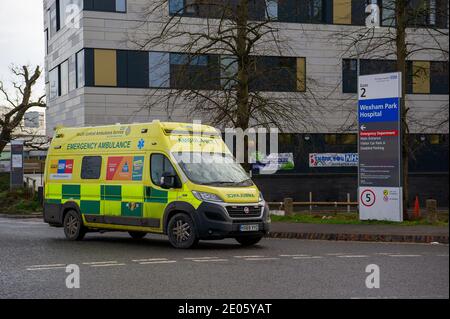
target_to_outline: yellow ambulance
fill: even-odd
[[[155,122],[154,123],[75,128],[57,128],[48,151],[45,170],[44,203],[44,220],[51,226],[64,228],[65,236],[70,240],[82,240],[86,232],[127,231],[133,239],[143,238],[147,233],[166,234],[175,248],[191,248],[201,240],[234,238],[244,246],[257,244],[269,230],[270,219],[267,205],[258,189],[240,165],[234,159],[218,131],[213,127],[196,124]]]

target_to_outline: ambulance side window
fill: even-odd
[[[164,173],[171,173],[175,175],[176,175],[176,172],[168,158],[162,154],[152,154],[151,157],[151,176],[152,182],[156,185],[161,186],[161,178]]]
[[[81,179],[99,179],[101,174],[101,170],[102,158],[101,156],[85,156],[82,161],[81,174]]]

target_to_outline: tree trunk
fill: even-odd
[[[409,131],[407,118],[408,112],[408,108],[405,102],[407,85],[407,47],[406,43],[407,11],[407,0],[396,0],[396,19],[397,23],[396,44],[397,66],[397,71],[402,73],[402,96],[400,102],[401,128],[402,150],[401,170],[403,191],[403,214],[405,219],[407,219],[407,210],[409,205],[408,201],[409,191],[408,169],[409,153]]]
[[[2,153],[4,149],[11,139],[11,137],[12,131],[5,127],[3,127],[0,134],[0,153]]]
[[[250,116],[249,103],[249,70],[250,58],[247,46],[247,35],[248,13],[248,0],[239,0],[236,19],[237,29],[236,47],[238,63],[238,69],[237,78],[238,82],[236,96],[237,94],[237,103],[236,126],[244,131],[248,129]],[[249,162],[248,151],[248,139],[244,137],[244,162],[242,165],[246,171],[250,170],[251,166]]]

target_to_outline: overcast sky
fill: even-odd
[[[0,0],[0,79],[6,84],[10,81],[12,77],[9,71],[10,64],[22,65],[27,64],[44,66],[44,61],[45,47],[43,25],[43,0]],[[39,85],[35,90],[35,95],[44,93],[44,74]],[[0,96],[0,103],[4,101],[2,96]]]

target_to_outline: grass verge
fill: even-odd
[[[440,226],[448,226],[448,213],[442,213],[438,215],[438,221],[434,223],[428,222],[426,218],[421,218],[421,219],[404,221],[400,223],[399,222],[385,221],[377,221],[373,220],[367,221],[360,221],[358,215],[354,213],[337,213],[335,214],[297,214],[290,216],[278,216],[272,215],[271,218],[273,222],[307,223],[320,224],[340,224],[363,225],[386,225],[409,226],[425,225]]]
[[[18,189],[10,192],[9,185],[9,174],[2,173],[0,176],[0,214],[10,214],[25,215],[35,213],[42,212],[42,209],[36,195],[33,197],[31,193],[27,190],[23,189]]]

